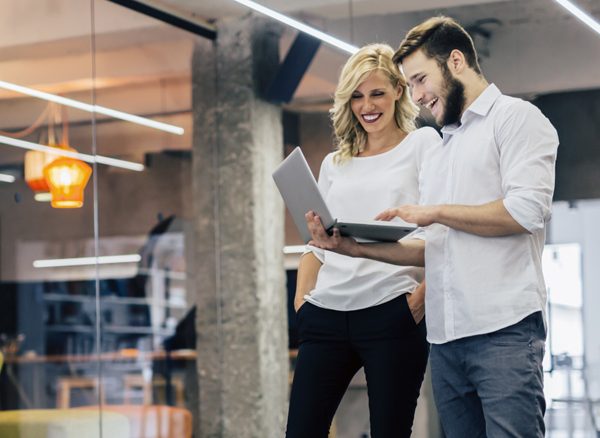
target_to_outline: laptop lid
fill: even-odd
[[[335,221],[325,203],[316,181],[300,147],[296,147],[292,152],[279,166],[275,171],[272,176],[299,231],[304,242],[306,243],[311,240],[311,235],[306,225],[305,214],[309,211],[314,211],[321,219],[326,229],[334,225]]]
[[[320,191],[318,185],[299,146],[283,161],[273,174],[273,178],[300,233],[305,244],[312,239],[305,220],[305,212],[314,211],[321,219],[326,230],[330,230],[335,225],[343,236],[351,236],[360,241],[384,241],[393,242],[405,237],[416,229],[415,224],[409,224],[396,218],[393,222],[372,221],[348,222],[340,218],[334,219],[330,212]]]

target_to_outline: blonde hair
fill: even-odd
[[[367,134],[353,113],[351,107],[351,98],[353,93],[369,74],[376,70],[382,71],[389,79],[394,89],[401,88],[402,93],[399,99],[395,101],[394,117],[397,127],[407,133],[415,129],[415,119],[418,113],[418,108],[410,99],[406,80],[392,60],[394,53],[393,49],[386,44],[371,44],[363,47],[350,58],[343,67],[334,96],[334,104],[330,112],[337,144],[337,151],[334,156],[334,162],[340,164],[350,158],[358,155],[364,148],[367,138]]]

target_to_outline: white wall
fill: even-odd
[[[567,202],[559,202],[554,204],[553,215],[548,236],[548,243],[580,243],[582,250],[583,317],[585,350],[588,374],[591,385],[591,396],[596,398],[600,396],[600,319],[598,315],[600,308],[600,205],[600,200],[578,201],[570,207]]]

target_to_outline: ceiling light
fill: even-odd
[[[5,174],[0,174],[0,182],[11,183],[12,183],[15,181],[15,177],[13,175]]]
[[[284,254],[301,254],[305,252],[306,250],[306,246],[304,245],[287,245],[289,246],[284,246],[283,251]]]
[[[84,266],[100,264],[136,263],[141,260],[141,256],[138,254],[127,254],[125,255],[106,256],[94,257],[85,257],[71,258],[53,259],[37,260],[33,262],[33,266],[37,268]]]
[[[75,108],[92,113],[97,113],[141,125],[164,131],[179,135],[185,133],[183,128],[123,112],[97,105],[93,105],[60,96],[55,95],[4,81],[0,81],[0,87],[9,90],[56,103]]]
[[[54,208],[81,208],[84,203],[84,191],[87,184],[92,173],[92,168],[86,163],[80,160],[64,157],[62,157],[54,160],[44,168],[43,172],[51,193],[51,206]]]
[[[49,192],[49,187],[44,175],[43,171],[45,167],[58,157],[44,152],[32,150],[28,150],[25,154],[24,161],[24,177],[25,181],[34,193],[39,193]]]
[[[52,197],[51,193],[47,192],[39,192],[34,194],[34,200],[40,202],[50,202],[52,201]]]
[[[136,171],[144,171],[144,165],[138,163],[106,157],[99,155],[94,155],[84,154],[54,147],[43,145],[9,137],[0,135],[0,143],[9,145],[25,149],[40,151],[50,153],[55,155],[78,159],[90,163],[96,163],[108,165]]]
[[[569,0],[554,0],[566,9],[577,18],[599,34],[600,34],[600,24],[593,18]]]
[[[234,0],[236,2],[290,26],[300,31],[308,34],[324,42],[350,54],[353,54],[358,51],[358,47],[354,46],[305,24],[250,0]]]

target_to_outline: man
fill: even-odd
[[[545,429],[542,361],[544,352],[546,291],[542,273],[541,259],[554,185],[554,167],[558,142],[556,131],[536,107],[522,100],[502,95],[496,86],[487,82],[481,72],[472,40],[459,24],[447,17],[435,17],[413,28],[402,42],[394,57],[408,80],[414,101],[430,110],[442,128],[443,140],[427,150],[420,176],[421,205],[408,205],[385,210],[376,219],[389,220],[396,216],[425,228],[425,240],[407,239],[391,244],[357,244],[354,240],[341,237],[337,229],[331,237],[325,233],[318,217],[309,211],[307,220],[316,246],[356,257],[365,257],[402,265],[426,265],[426,319],[429,340],[432,344],[430,359],[434,395],[444,431],[449,438],[480,437],[543,437]]]

